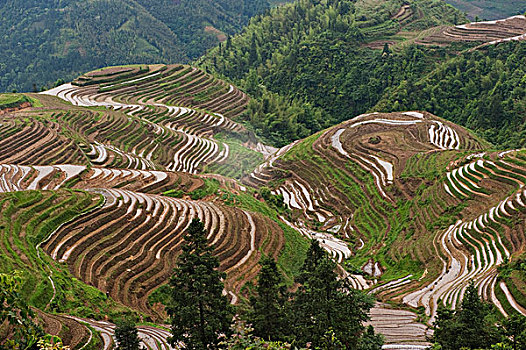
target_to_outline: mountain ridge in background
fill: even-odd
[[[200,0],[196,1],[104,0],[89,1],[67,0],[63,1],[9,0],[0,4],[1,19],[0,30],[3,36],[0,46],[0,91],[30,91],[54,83],[57,79],[70,80],[86,71],[111,65],[138,63],[181,63],[188,62],[198,57],[225,37],[240,31],[251,16],[265,11],[270,5],[267,1],[245,0],[241,1],[221,0],[212,2]]]
[[[524,43],[506,43],[513,38],[519,40],[526,37],[526,17],[519,16],[488,23],[469,23],[460,11],[440,0],[386,1],[330,1],[322,2],[303,0],[271,10],[268,14],[255,17],[243,32],[233,37],[229,43],[209,51],[199,63],[207,69],[229,79],[257,98],[250,106],[245,119],[259,135],[275,146],[283,146],[292,141],[304,137],[356,115],[368,112],[402,110],[428,110],[474,130],[496,145],[515,148],[526,142],[515,130],[524,130],[524,101],[521,54]],[[411,99],[411,92],[397,102],[390,94],[395,91],[410,90],[419,85],[419,81],[441,64],[447,65],[450,60],[461,60],[459,56],[473,61],[474,67],[468,72],[460,71],[467,66],[450,64],[461,72],[446,69],[427,88],[437,95],[441,89],[456,102],[440,105],[437,99]],[[475,49],[487,52],[484,70],[476,68],[483,64],[480,53],[472,53]],[[444,74],[449,75],[447,83],[441,80]],[[499,96],[509,96],[514,91],[512,98],[500,99]],[[489,100],[494,101],[490,109],[485,101]],[[475,84],[481,80],[492,83]],[[388,100],[388,104],[378,104],[383,100]],[[504,70],[505,74],[494,74]]]

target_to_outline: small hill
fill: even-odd
[[[305,257],[308,241],[278,218],[277,211],[256,199],[255,191],[222,174],[240,177],[261,162],[273,149],[262,144],[245,128],[230,119],[244,112],[249,101],[248,96],[232,85],[191,66],[158,64],[111,67],[86,73],[74,81],[39,94],[0,94],[0,200],[2,204],[1,235],[5,244],[1,246],[0,272],[19,270],[24,274],[24,298],[38,310],[43,325],[53,334],[62,335],[67,345],[111,346],[114,327],[111,323],[98,323],[97,319],[115,320],[116,315],[131,314],[140,315],[145,321],[162,322],[167,318],[161,303],[166,297],[165,285],[169,279],[182,246],[184,232],[193,218],[200,218],[205,224],[214,252],[228,276],[224,284],[233,304],[247,296],[259,269],[258,262],[262,255],[275,257],[290,284]],[[150,326],[141,326],[140,333],[166,344],[167,331]],[[85,322],[98,332],[91,338]],[[67,337],[66,326],[74,332]]]

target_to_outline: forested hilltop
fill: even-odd
[[[403,80],[413,75],[420,76],[439,58],[445,57],[449,53],[444,49],[438,49],[429,54],[427,49],[405,45],[391,54],[382,51],[384,44],[379,44],[379,50],[370,49],[367,44],[386,37],[399,41],[413,40],[424,30],[441,25],[450,25],[467,22],[463,14],[441,0],[417,0],[407,3],[401,0],[385,1],[348,0],[332,1],[301,0],[272,10],[268,14],[255,17],[243,32],[211,52],[202,60],[202,66],[231,79],[252,95],[260,98],[261,104],[254,102],[250,107],[250,122],[256,131],[276,145],[281,146],[295,139],[307,136],[326,127],[364,112],[375,105],[388,87],[397,85]],[[292,107],[272,108],[268,106],[282,105],[282,101],[291,101]]]
[[[187,62],[203,54],[206,50],[242,28],[254,14],[263,12],[270,6],[267,0],[224,0],[212,1],[201,0],[161,1],[141,0],[102,0],[90,1],[68,0],[9,0],[0,2],[2,40],[0,44],[0,91],[32,91],[34,83],[39,90],[43,85],[49,85],[59,79],[70,80],[82,73],[93,69],[115,64],[162,62],[166,63]]]
[[[272,10],[267,14],[255,17],[243,32],[212,51],[200,62],[202,66],[231,80],[241,86],[250,94],[258,98],[251,103],[245,121],[259,134],[275,145],[280,146],[367,111],[416,109],[427,110],[471,128],[487,137],[489,141],[502,146],[516,146],[523,143],[521,136],[508,137],[511,131],[523,124],[524,114],[523,84],[524,44],[501,44],[497,49],[487,45],[474,52],[470,50],[481,45],[526,33],[526,19],[522,16],[493,24],[468,24],[464,14],[442,1],[437,0],[347,1],[325,1],[302,0]],[[427,89],[411,95],[413,87],[422,85],[424,81],[428,82]],[[410,97],[397,101],[397,97],[408,89]]]
[[[525,146],[526,142],[526,42],[490,46],[484,51],[468,52],[438,65],[434,70],[423,77],[414,76],[386,93],[375,109],[381,111],[404,111],[410,109],[425,110],[474,130],[479,130],[485,138],[505,147]]]

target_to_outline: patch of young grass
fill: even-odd
[[[244,146],[240,140],[232,137],[224,133],[215,134],[215,139],[220,142],[219,144],[222,149],[224,148],[223,142],[229,147],[229,155],[227,159],[220,164],[214,163],[207,166],[205,170],[206,172],[219,174],[228,177],[238,179],[251,172],[260,164],[264,161],[263,155]]]

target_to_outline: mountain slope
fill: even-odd
[[[197,57],[225,38],[223,32],[230,35],[240,30],[250,17],[265,10],[270,5],[265,1],[246,0],[239,3],[228,0],[214,1],[164,1],[104,0],[88,1],[70,0],[62,1],[8,0],[0,3],[0,10],[3,19],[0,25],[0,63],[0,91],[31,91],[35,83],[37,88],[54,83],[58,79],[70,80],[84,72],[97,68],[115,64],[161,62],[187,62]]]
[[[463,128],[424,112],[409,112],[364,114],[285,147],[243,180],[246,184],[265,187],[281,198],[292,213],[287,218],[302,232],[313,235],[334,234],[348,242],[352,250],[345,265],[356,288],[372,290],[383,301],[398,302],[413,307],[423,307],[431,325],[439,304],[453,308],[459,303],[469,283],[475,283],[481,296],[494,303],[501,314],[524,313],[524,283],[519,280],[523,275],[518,266],[523,261],[526,244],[524,229],[526,194],[523,187],[526,181],[526,152],[522,150],[491,152],[487,144]],[[505,275],[505,282],[497,283]]]
[[[358,114],[367,112],[420,109],[429,111],[482,133],[492,142],[503,147],[522,146],[523,140],[513,132],[524,123],[523,93],[521,84],[524,52],[507,41],[526,40],[526,17],[516,16],[492,22],[466,23],[462,14],[442,1],[391,1],[319,2],[304,0],[271,11],[268,15],[255,18],[244,32],[206,55],[201,63],[203,67],[231,79],[256,99],[244,118],[258,134],[279,147],[301,137],[304,130],[311,134]],[[266,107],[273,93],[285,100],[303,103],[300,107],[313,112],[307,113],[294,112],[286,122]],[[466,72],[459,54],[463,57],[471,57],[473,72]],[[490,62],[483,62],[480,53],[471,53],[475,48],[488,53]],[[483,76],[497,85],[482,84],[482,88],[474,83]],[[422,91],[420,81],[429,74],[432,78]],[[491,108],[485,103],[491,96],[497,102]],[[273,125],[279,125],[281,132],[276,136]],[[480,65],[486,66],[484,74],[476,68]],[[404,92],[396,105],[398,90]],[[441,81],[444,74],[448,75],[448,81]],[[494,71],[506,73],[498,76]],[[498,49],[487,47],[497,45]],[[442,69],[435,68],[442,63]],[[456,68],[458,73],[449,71]]]
[[[325,1],[302,0],[272,10],[266,15],[254,18],[244,31],[225,44],[213,50],[200,62],[203,67],[231,79],[253,96],[267,98],[267,91],[280,95],[290,100],[302,101],[321,109],[323,113],[311,113],[318,117],[313,121],[301,116],[290,119],[291,128],[306,128],[312,133],[330,125],[364,112],[376,104],[387,87],[395,85],[412,75],[421,75],[430,68],[437,59],[448,54],[446,49],[438,49],[427,53],[428,49],[405,47],[404,43],[415,39],[421,32],[439,25],[449,25],[465,22],[463,15],[452,7],[439,0],[416,0],[408,2],[395,0]],[[263,135],[281,147],[288,142],[273,137],[271,128],[263,129]],[[382,49],[385,44],[393,46],[398,43],[401,49],[385,56],[381,50],[374,50],[369,47]],[[275,120],[269,119],[266,124],[273,125]],[[254,127],[262,129],[259,124]]]
[[[355,288],[367,290],[391,306],[378,304],[371,322],[392,344],[425,344],[429,333],[421,322],[432,321],[440,302],[451,308],[460,301],[469,281],[474,280],[484,298],[494,303],[503,316],[522,311],[526,305],[522,266],[525,248],[526,158],[524,150],[494,152],[487,143],[464,128],[424,111],[362,114],[277,150],[260,143],[245,127],[234,121],[249,110],[254,100],[233,85],[192,66],[159,64],[110,67],[86,73],[71,82],[39,94],[0,94],[0,202],[2,206],[0,271],[23,270],[25,298],[38,309],[48,328],[59,334],[61,325],[78,329],[70,344],[89,343],[86,327],[74,322],[86,322],[102,334],[99,343],[110,347],[113,325],[93,320],[125,313],[143,317],[147,321],[162,322],[165,316],[161,301],[166,299],[166,284],[181,248],[182,234],[192,218],[198,217],[205,223],[222,271],[228,272],[224,285],[234,304],[249,296],[263,255],[275,257],[290,286],[303,261],[310,239],[315,239],[341,265],[340,274],[349,279]],[[163,344],[168,333],[151,328]],[[241,178],[244,185],[223,175],[231,174]],[[402,308],[420,310],[418,319],[415,313]]]
[[[220,269],[228,274],[225,284],[232,303],[247,296],[259,269],[258,261],[263,255],[275,258],[290,283],[302,264],[309,243],[299,233],[279,220],[277,210],[256,199],[254,191],[212,171],[243,174],[254,168],[272,149],[258,143],[246,129],[229,119],[246,109],[248,97],[237,88],[191,66],[158,64],[107,68],[84,74],[71,84],[64,84],[41,94],[0,94],[0,198],[2,216],[0,272],[22,270],[24,297],[32,306],[37,307],[47,331],[58,335],[66,327],[76,327],[77,333],[64,339],[68,345],[90,344],[92,348],[111,348],[114,325],[97,321],[106,318],[113,321],[127,314],[149,321],[164,322],[166,315],[160,301],[166,297],[163,287],[168,281],[181,248],[184,234],[192,218],[199,218],[203,221],[221,264]],[[157,335],[150,348],[165,348],[167,332],[141,327],[140,333]],[[93,338],[89,338],[84,321],[93,327]]]
[[[491,142],[506,147],[523,147],[526,143],[526,41],[487,46],[482,49],[462,54],[438,66],[431,72],[421,77],[413,77],[387,92],[374,109],[380,111],[419,109],[426,110],[481,133]]]

